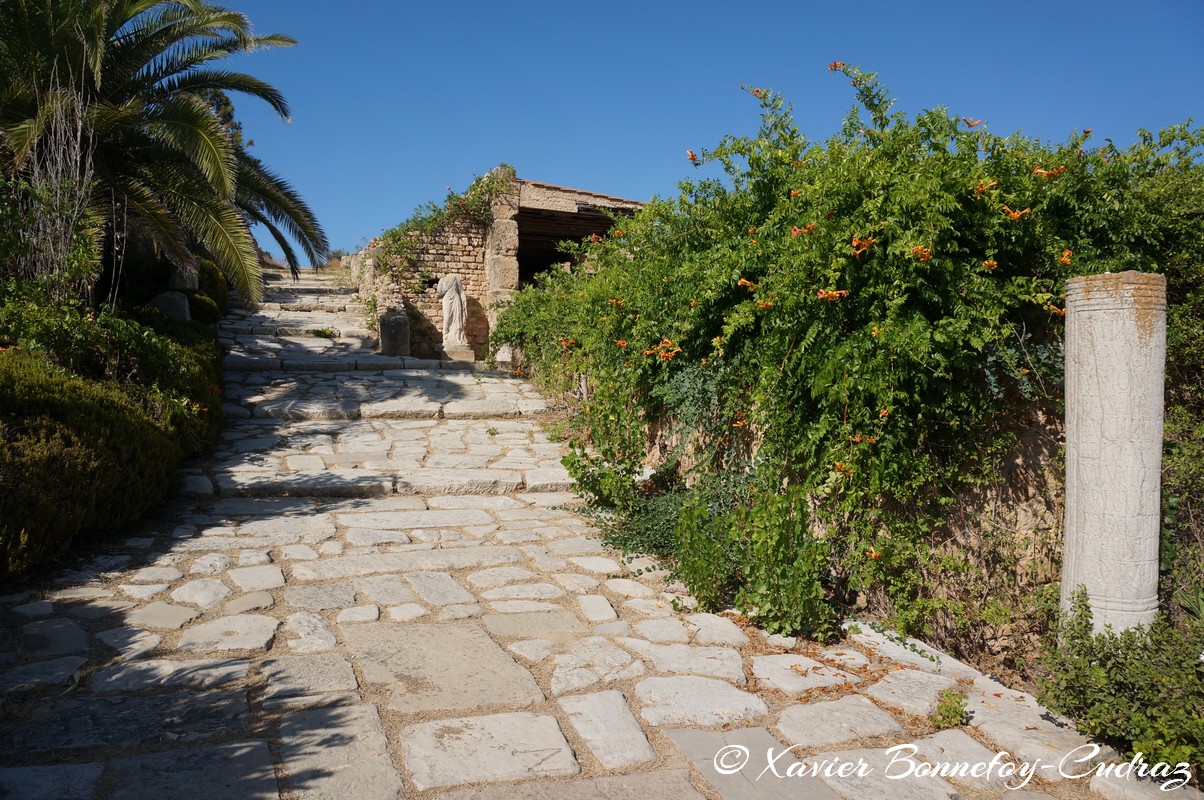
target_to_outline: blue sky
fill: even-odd
[[[835,132],[854,101],[848,82],[825,67],[838,59],[878,73],[906,114],[942,105],[955,114],[985,119],[990,131],[1061,141],[1074,129],[1093,128],[1095,140],[1131,144],[1139,127],[1154,130],[1192,118],[1204,125],[1204,4],[1201,0],[952,2],[929,0],[734,3],[724,2],[469,0],[438,4],[405,0],[226,0],[225,5],[247,13],[258,33],[283,32],[299,40],[298,46],[241,56],[232,66],[274,83],[290,101],[294,120],[286,125],[258,100],[233,98],[255,154],[291,181],[315,210],[335,248],[354,249],[405,218],[422,202],[442,199],[446,185],[461,190],[477,175],[505,161],[522,177],[641,200],[674,194],[677,181],[693,175],[684,150],[713,147],[724,134],[751,134],[758,124],[757,104],[739,85],[767,86],[784,94],[805,134],[819,140]],[[279,253],[265,234],[262,245]]]

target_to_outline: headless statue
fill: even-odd
[[[459,275],[451,274],[443,277],[439,280],[436,291],[438,297],[442,300],[443,318],[443,347],[468,347],[465,334],[466,312],[465,296]]]

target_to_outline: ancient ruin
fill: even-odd
[[[514,177],[509,188],[494,199],[489,223],[456,219],[420,241],[406,264],[387,263],[379,248],[369,248],[347,257],[344,262],[361,297],[381,315],[391,308],[404,310],[409,318],[410,353],[420,358],[468,361],[468,349],[475,360],[485,357],[488,334],[497,317],[491,306],[505,300],[540,273],[570,260],[557,248],[560,242],[604,234],[613,226],[611,214],[631,214],[641,202]],[[453,275],[461,281],[463,302],[463,343],[447,340],[445,294],[440,291],[441,280]]]

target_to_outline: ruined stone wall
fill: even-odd
[[[411,355],[418,358],[440,358],[442,354],[442,301],[436,296],[435,285],[440,277],[451,274],[459,275],[465,291],[467,308],[466,338],[479,359],[485,356],[489,327],[485,312],[488,290],[485,272],[485,225],[462,220],[453,222],[418,243],[410,264],[403,265],[377,248],[368,249],[348,257],[347,265],[352,283],[358,289],[361,299],[371,307],[373,297],[378,315],[391,308],[404,308],[410,318]]]

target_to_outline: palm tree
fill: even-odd
[[[259,264],[248,222],[261,223],[281,245],[295,274],[299,264],[285,234],[292,236],[312,261],[320,261],[328,251],[327,239],[309,207],[286,181],[268,169],[223,127],[211,101],[215,93],[239,93],[262,99],[287,120],[288,104],[274,87],[252,76],[219,68],[215,63],[231,55],[296,43],[284,35],[254,36],[246,15],[199,0],[5,0],[7,8],[0,16],[0,150],[16,171],[22,169],[53,118],[53,110],[74,98],[83,105],[92,154],[93,202],[107,214],[111,243],[126,233],[148,237],[157,249],[181,266],[192,267],[198,247],[220,267],[245,301],[256,302],[260,295]]]

